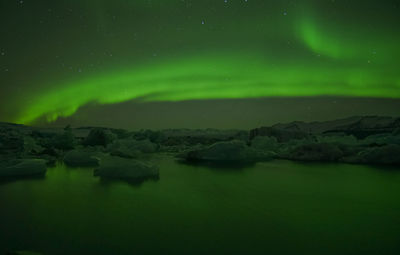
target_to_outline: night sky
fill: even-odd
[[[129,128],[204,127],[233,128],[258,126],[281,121],[326,119],[365,114],[396,115],[400,105],[400,74],[399,70],[400,48],[400,5],[398,1],[299,0],[125,0],[70,0],[66,1],[22,0],[0,0],[0,120],[25,124],[68,123],[75,125],[105,125]]]

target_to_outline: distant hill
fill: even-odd
[[[298,121],[282,124],[278,124],[268,127],[263,127],[251,130],[251,136],[253,137],[258,135],[262,136],[271,134],[273,132],[277,132],[279,131],[287,134],[291,134],[295,136],[299,136],[309,134],[318,134],[341,133],[349,135],[353,135],[359,138],[364,138],[370,135],[384,133],[390,133],[400,128],[400,118],[387,117],[383,116],[356,116],[348,118],[330,121],[316,122],[304,122]]]

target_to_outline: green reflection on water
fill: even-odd
[[[160,156],[155,159],[160,166],[160,180],[133,185],[123,182],[102,182],[93,176],[92,169],[71,169],[61,165],[49,170],[44,180],[24,180],[0,185],[1,218],[0,239],[0,249],[24,249],[40,251],[46,254],[166,254],[363,254],[397,254],[400,250],[399,238],[400,230],[400,172],[364,166],[324,164],[302,164],[285,161],[268,162],[233,170],[181,164],[166,156]]]

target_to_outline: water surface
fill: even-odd
[[[23,180],[0,183],[0,255],[6,250],[31,250],[49,254],[333,254],[400,254],[400,172],[383,168],[337,164],[304,164],[286,161],[275,161],[237,168],[218,168],[210,166],[187,165],[176,162],[172,157],[161,155],[155,159],[160,166],[160,179],[139,184],[120,182],[104,182],[94,177],[92,169],[78,168],[68,168],[62,165],[49,169],[45,179]]]

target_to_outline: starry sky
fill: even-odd
[[[71,122],[75,125],[105,125],[132,128],[195,127],[242,127],[262,125],[273,121],[310,120],[364,114],[394,115],[400,104],[400,74],[399,70],[400,48],[400,6],[399,1],[293,0],[80,0],[0,0],[0,121],[28,124],[64,123]]]

